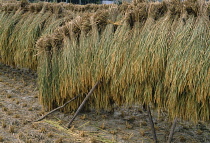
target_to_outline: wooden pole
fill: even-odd
[[[158,142],[155,129],[154,127],[154,123],[152,117],[149,105],[148,104],[147,109],[149,117],[149,120],[151,127],[153,138],[155,143],[159,143]]]
[[[177,118],[175,118],[173,122],[173,124],[171,128],[169,136],[168,141],[167,143],[171,143],[172,139],[173,139],[174,131],[176,126],[177,120]]]
[[[42,120],[48,116],[49,115],[62,108],[63,108],[68,104],[79,97],[80,96],[82,95],[77,95],[77,96],[73,98],[67,102],[63,105],[58,107],[55,109],[54,109],[42,117],[34,121],[35,122],[41,121]]]
[[[77,116],[78,114],[81,110],[88,99],[93,92],[100,82],[99,80],[92,88],[87,95],[77,110],[75,114],[69,123],[68,122],[67,128],[70,128],[71,125],[74,120]]]

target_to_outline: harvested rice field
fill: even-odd
[[[84,143],[149,143],[153,142],[150,126],[148,120],[147,112],[143,110],[142,106],[135,106],[116,108],[111,112],[102,112],[98,113],[94,111],[85,112],[81,112],[72,124],[72,128],[67,129],[66,126],[69,121],[73,116],[73,113],[68,113],[56,112],[39,122],[32,122],[39,118],[44,114],[46,114],[38,100],[37,75],[27,70],[14,69],[8,66],[0,64],[0,142],[9,143]],[[210,143],[210,124],[202,122],[195,124],[191,122],[178,120],[178,122],[172,142],[175,143]],[[160,143],[166,143],[172,122],[168,122],[168,117],[166,112],[162,112],[159,117],[156,111],[152,110],[153,119],[154,121],[158,139]]]
[[[210,2],[203,0],[165,0],[161,2],[152,2],[148,0],[135,0],[131,3],[113,4],[108,5],[100,4],[77,5],[66,3],[57,3],[43,2],[31,3],[27,0],[0,1],[0,123],[0,142],[30,142],[34,143],[45,142],[83,142],[112,142],[145,143],[158,142],[177,143],[181,142],[198,143],[210,143]],[[60,108],[45,118],[40,118],[56,108]]]

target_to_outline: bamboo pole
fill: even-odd
[[[79,113],[88,99],[93,92],[100,82],[99,80],[93,87],[87,95],[77,110],[75,114],[68,124],[67,127],[67,128],[71,128],[70,127],[72,123]]]

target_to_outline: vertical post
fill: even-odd
[[[146,107],[149,109],[147,109],[150,123],[153,137],[155,143],[159,143],[158,142],[155,129],[154,126],[154,125],[151,113],[149,105]]]
[[[171,143],[172,139],[173,139],[174,131],[176,126],[177,120],[177,118],[175,118],[173,122],[173,124],[171,128],[169,136],[168,141],[167,143]]]

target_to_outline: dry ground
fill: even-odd
[[[60,112],[56,112],[40,122],[32,122],[45,114],[38,100],[38,91],[36,83],[37,74],[23,69],[19,70],[11,68],[0,63],[0,142],[11,143],[54,143],[92,143],[104,142],[137,143],[149,143],[153,142],[149,124],[147,113],[138,106],[116,108],[114,112],[112,113],[103,112],[97,113],[93,111],[86,113],[81,113],[75,120],[71,129],[67,130],[66,125],[73,115],[72,113],[64,114]],[[179,121],[175,131],[173,142],[176,143],[182,142],[193,143],[210,143],[210,124],[204,123],[199,123],[195,125],[190,122],[183,121]],[[156,131],[160,143],[166,142],[171,124],[167,122],[167,114],[162,111],[161,116],[157,117],[157,113],[153,112]]]

